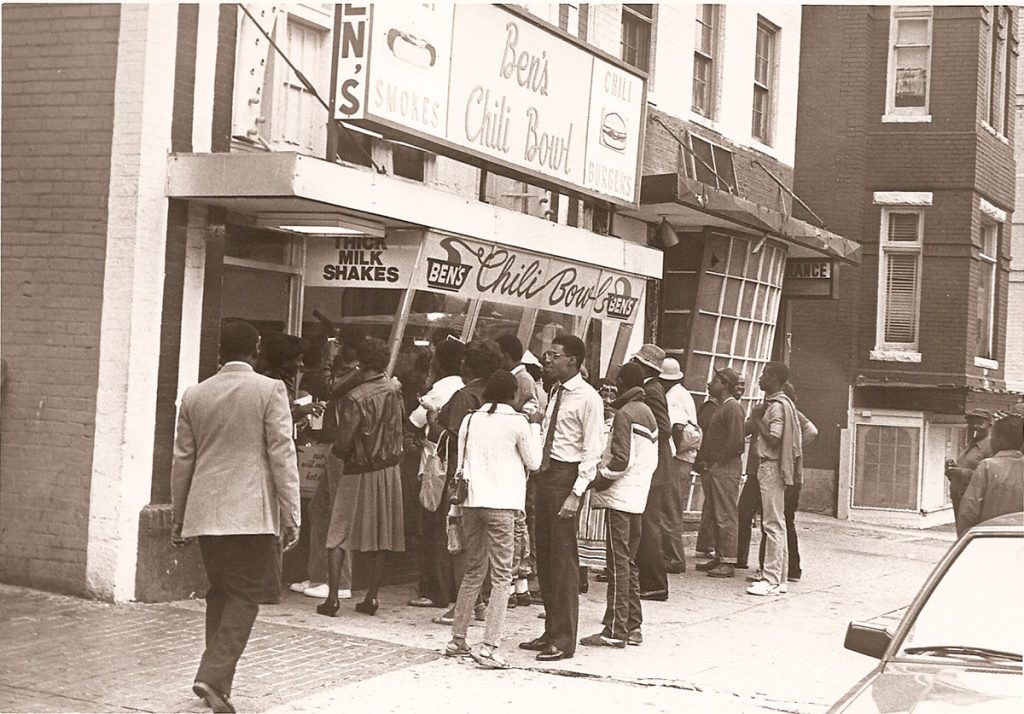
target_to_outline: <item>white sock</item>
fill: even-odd
[[[528,578],[518,578],[515,582],[514,589],[515,594],[523,594],[529,592],[528,585]]]

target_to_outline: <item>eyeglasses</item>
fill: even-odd
[[[565,354],[551,350],[543,352],[543,358],[547,360],[553,360],[557,358],[569,356]]]

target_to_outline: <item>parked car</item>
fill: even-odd
[[[1000,712],[1024,710],[1024,674],[1021,667],[1024,648],[1024,512],[994,518],[969,530],[950,549],[914,599],[894,633],[872,623],[850,622],[845,639],[845,648],[879,659],[880,663],[829,710],[849,714],[942,711]]]

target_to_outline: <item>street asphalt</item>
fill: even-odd
[[[843,650],[843,637],[849,620],[896,619],[955,537],[948,530],[920,531],[861,525],[801,512],[798,517],[804,576],[786,595],[764,599],[745,595],[744,570],[733,579],[715,580],[693,570],[671,577],[668,602],[644,602],[644,644],[623,650],[579,647],[573,660],[539,663],[515,645],[542,633],[541,606],[513,608],[508,614],[502,652],[514,668],[499,673],[440,656],[451,631],[429,621],[439,610],[410,608],[403,604],[416,593],[411,585],[382,590],[377,617],[361,615],[347,602],[335,619],[315,614],[316,601],[289,591],[280,605],[264,607],[237,674],[233,700],[240,711],[297,711],[480,712],[546,711],[562,704],[591,712],[666,712],[685,707],[702,712],[822,712],[874,665],[871,659]],[[205,711],[203,704],[189,688],[202,647],[202,600],[150,605],[112,605],[0,585],[0,712]],[[580,636],[599,631],[606,586],[591,581],[590,592],[580,598]],[[468,641],[479,642],[483,628],[473,627]]]

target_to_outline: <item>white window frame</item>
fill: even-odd
[[[271,145],[280,150],[289,150],[316,156],[323,156],[326,150],[327,120],[327,110],[322,111],[322,121],[313,121],[321,115],[321,106],[304,87],[286,63],[271,50],[273,56],[274,84],[267,94],[271,110],[269,132]],[[277,26],[275,40],[324,97],[329,86],[330,62],[330,51],[332,39],[332,19],[312,6],[297,4],[280,6],[284,11]],[[290,27],[318,36],[320,49],[318,53],[319,61],[315,71],[310,67],[302,65],[299,53],[290,45]],[[301,98],[312,107],[308,136],[293,136],[292,127],[288,126],[288,102]]]
[[[657,11],[656,5],[652,4],[650,17],[634,9],[631,4],[622,4],[621,8],[622,16],[621,22],[620,55],[622,60],[631,66],[649,74],[653,75],[653,57],[655,16]],[[625,56],[626,43],[625,38],[627,23],[627,17],[631,22],[647,26],[646,56],[644,66],[630,62]]]
[[[1012,8],[999,5],[984,9],[988,25],[988,65],[986,69],[986,80],[983,113],[983,124],[997,136],[1003,138],[1007,136],[1011,98],[1009,94],[1009,77],[1012,65],[1011,30],[1014,18]],[[996,87],[995,72],[998,65],[1001,70],[1001,82]],[[997,115],[994,101],[998,93],[1001,99],[1001,105]],[[1005,25],[1000,25],[1000,19],[1006,12]],[[1004,34],[1000,42],[999,28],[1002,26]],[[1001,63],[997,52],[1001,45]]]
[[[997,222],[983,219],[981,225],[981,246],[978,257],[981,271],[988,271],[990,276],[988,293],[985,297],[988,314],[988,335],[979,335],[979,344],[983,339],[985,343],[980,350],[976,348],[975,352],[976,366],[980,360],[982,366],[999,365],[995,360],[995,331],[996,303],[998,276],[998,258],[1001,233],[1001,225]],[[988,237],[992,237],[989,245]],[[979,282],[982,276],[979,272]]]
[[[889,361],[910,361],[919,362],[921,356],[919,350],[921,328],[920,311],[922,280],[923,242],[925,217],[923,208],[919,206],[901,206],[883,206],[881,213],[879,245],[879,264],[876,318],[876,344],[870,359]],[[890,255],[906,255],[911,254],[917,256],[917,286],[914,304],[915,326],[915,339],[911,342],[890,342],[885,339],[885,318],[888,306],[887,273]],[[918,215],[917,240],[913,242],[905,241],[893,242],[888,239],[890,215],[897,214],[914,214]]]
[[[758,14],[755,35],[755,46],[754,50],[755,58],[752,76],[751,115],[751,136],[752,140],[766,146],[770,146],[774,144],[776,126],[776,108],[778,97],[778,84],[781,28]],[[771,44],[768,59],[768,72],[767,83],[760,82],[757,77],[756,37],[762,29],[768,32]],[[764,130],[764,137],[754,132],[754,110],[758,90],[764,91],[767,95],[767,104],[765,109]]]
[[[711,45],[710,54],[698,48],[699,44],[695,33],[694,52],[694,63],[692,75],[691,96],[691,111],[700,116],[714,121],[718,115],[719,101],[719,88],[720,82],[722,25],[725,7],[720,4],[707,3],[695,5],[695,31],[700,27],[704,26],[703,17],[703,9],[709,6],[712,10],[711,29]],[[696,70],[698,58],[702,58],[708,61],[709,65],[708,79],[706,86],[706,111],[701,111],[693,101],[693,94],[697,83]]]
[[[690,170],[688,175],[696,180],[700,180],[697,173],[698,166],[696,153],[693,146],[694,139],[704,142],[710,146],[712,159],[710,166],[714,170],[716,182],[714,186],[706,184],[711,187],[738,195],[738,182],[735,169],[735,152],[728,147],[710,140],[702,136],[689,131],[689,151],[687,164]],[[731,187],[725,182],[719,170],[718,163],[715,157],[716,149],[729,155],[734,183]]]
[[[882,122],[930,122],[930,92],[933,49],[933,12],[931,6],[893,6],[890,15],[890,26],[886,97],[886,111]],[[895,107],[896,86],[896,58],[898,27],[900,20],[922,20],[928,20],[928,59],[926,73],[925,102],[923,107]]]

